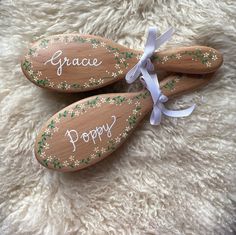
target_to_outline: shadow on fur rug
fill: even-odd
[[[234,0],[215,1],[209,0],[157,1],[143,0],[123,1],[115,0],[67,1],[57,0],[53,1],[1,0],[0,5],[0,149],[1,156],[0,173],[0,235],[23,235],[97,234],[168,234],[234,234],[236,216],[235,206],[236,196],[236,84],[235,79],[236,23],[236,5]],[[20,68],[20,57],[33,38],[62,33],[77,32],[103,36],[130,47],[143,49],[148,26],[157,26],[162,33],[171,25],[176,29],[176,33],[166,47],[197,44],[211,46],[221,51],[224,55],[224,64],[211,84],[200,91],[169,102],[169,107],[176,108],[188,107],[194,102],[198,106],[190,117],[181,119],[163,118],[161,125],[156,127],[149,124],[149,117],[144,121],[125,144],[109,158],[94,166],[76,173],[62,174],[45,169],[38,164],[33,155],[33,148],[35,137],[41,126],[48,118],[63,107],[87,95],[109,92],[128,91],[129,87],[124,81],[95,92],[83,94],[61,94],[49,92],[35,86],[24,77]],[[134,84],[130,90],[137,89]]]

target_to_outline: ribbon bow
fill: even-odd
[[[170,39],[173,33],[173,28],[171,28],[157,38],[157,29],[154,27],[150,27],[148,32],[148,36],[146,44],[144,50],[144,52],[138,63],[126,74],[126,80],[129,84],[135,81],[141,74],[142,76],[143,82],[146,87],[149,91],[151,95],[153,102],[153,108],[152,113],[150,118],[150,122],[152,125],[156,125],[160,124],[162,114],[172,117],[182,117],[189,116],[195,108],[195,105],[183,110],[170,110],[166,109],[163,103],[167,102],[168,98],[161,92],[157,76],[154,72],[154,67],[150,59],[156,49],[160,47],[164,43]]]

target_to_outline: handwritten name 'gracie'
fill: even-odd
[[[63,66],[81,66],[85,67],[89,66],[92,67],[96,67],[102,64],[102,61],[100,61],[96,58],[76,58],[70,59],[61,55],[63,54],[62,50],[58,50],[52,55],[53,56],[44,63],[45,65],[49,63],[54,66],[57,66],[57,75],[60,77],[63,71]]]
[[[73,149],[72,152],[75,152],[76,150],[76,144],[80,139],[84,142],[87,143],[92,140],[93,144],[96,144],[96,141],[102,141],[102,136],[106,135],[109,139],[110,138],[112,137],[112,133],[111,131],[117,119],[116,116],[111,116],[112,120],[112,122],[110,125],[107,123],[101,126],[95,127],[94,129],[90,130],[87,132],[79,133],[79,131],[73,129],[71,130],[67,130],[65,134],[69,139],[69,141],[72,145]]]

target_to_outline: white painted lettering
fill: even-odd
[[[53,54],[51,58],[44,62],[44,66],[45,65],[49,63],[52,65],[57,67],[57,75],[60,76],[62,75],[63,70],[63,66],[68,66],[66,67],[73,66],[81,66],[85,67],[89,66],[92,67],[96,67],[102,64],[103,61],[102,60],[100,61],[99,62],[97,58],[76,58],[70,59],[61,55],[63,54],[62,50],[58,50]]]

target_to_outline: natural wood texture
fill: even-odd
[[[37,85],[46,88],[63,92],[79,92],[96,89],[112,83],[124,78],[126,74],[138,61],[142,55],[141,51],[129,49],[110,40],[101,37],[89,35],[66,34],[48,37],[32,44],[21,63],[23,72],[28,79]],[[223,61],[222,56],[217,50],[208,47],[200,46],[192,46],[190,47],[181,47],[154,53],[152,59],[156,70],[163,70],[193,74],[203,74],[213,72],[219,68]]]
[[[78,170],[89,166],[101,160],[110,154],[123,143],[132,132],[145,115],[151,111],[153,105],[152,100],[148,91],[145,88],[143,91],[132,93],[108,94],[90,97],[79,101],[63,109],[48,120],[38,135],[35,146],[35,155],[39,162],[46,167],[52,169],[65,172]],[[197,76],[192,75],[184,76],[172,75],[161,81],[160,85],[164,94],[171,98],[189,92],[193,91],[207,84],[211,79],[213,75]]]

